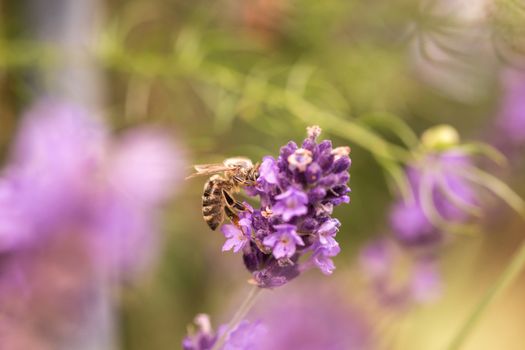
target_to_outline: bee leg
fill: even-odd
[[[226,201],[226,204],[233,209],[239,210],[240,211],[244,211],[247,209],[245,205],[238,201],[234,199],[232,195],[230,193],[225,190],[223,190],[223,195]]]
[[[243,230],[239,223],[239,218],[237,214],[227,205],[223,208],[227,216],[231,221],[239,230],[243,231]],[[264,245],[261,241],[260,239],[255,236],[255,231],[252,230],[251,237],[252,241],[255,243],[259,250],[266,254],[270,254],[271,250],[265,246]]]
[[[241,202],[239,201],[234,199],[232,195],[227,192],[228,191],[223,190],[223,194],[226,200],[226,202],[230,207],[239,211],[249,211],[251,214],[252,210],[248,207],[246,206]]]
[[[239,218],[238,216],[229,205],[225,205],[224,210],[226,214],[231,221],[239,230],[243,231],[239,223]],[[255,232],[253,229],[250,237],[254,243],[255,243],[259,250],[266,254],[270,254],[271,250],[265,246],[264,245],[259,238],[255,236]]]
[[[245,205],[238,201],[234,201],[233,205],[231,206],[234,208],[241,211],[246,211],[248,209]]]
[[[239,216],[235,213],[234,209],[245,211],[249,209],[240,202],[235,200],[227,191],[223,190],[223,195],[226,201],[224,209],[227,216],[238,229],[242,230],[239,224]],[[271,253],[271,250],[264,245],[259,238],[255,237],[255,232],[252,230],[251,238],[258,248],[260,250],[264,253],[267,254]]]
[[[232,206],[232,207],[240,211],[246,211],[250,213],[253,213],[253,210],[249,207],[248,207],[242,203],[236,200]]]
[[[224,207],[224,211],[226,215],[234,225],[240,229],[239,222],[239,217],[229,205],[225,205]]]

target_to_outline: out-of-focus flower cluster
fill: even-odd
[[[302,282],[296,285],[277,290],[264,296],[257,305],[249,314],[248,318],[258,321],[251,322],[244,320],[230,333],[221,349],[256,350],[272,349],[279,350],[299,349],[308,350],[324,349],[329,350],[363,350],[376,348],[374,338],[374,329],[369,315],[350,301],[347,295],[345,298],[340,283],[319,284]],[[202,314],[194,318],[199,330],[190,329],[190,333],[183,341],[183,350],[204,350],[211,349],[226,329],[225,325],[219,327],[216,333],[212,330],[208,316]],[[316,302],[312,303],[313,298]]]
[[[439,270],[435,255],[417,255],[386,235],[368,244],[362,249],[359,261],[371,286],[374,296],[380,305],[397,309],[402,309],[415,304],[422,304],[435,301],[441,294],[442,288]]]
[[[494,139],[494,143],[506,154],[513,157],[521,155],[525,141],[525,99],[522,97],[525,96],[525,75],[522,71],[515,69],[506,69],[501,72],[502,97],[499,109],[496,118],[496,124],[492,131],[491,137]]]
[[[21,123],[18,134],[0,179],[0,312],[10,329],[6,331],[3,322],[0,326],[0,337],[6,348],[32,348],[18,343],[24,339],[59,339],[76,333],[75,322],[85,320],[99,295],[97,291],[101,286],[132,278],[153,258],[156,248],[156,217],[161,204],[172,194],[179,175],[181,156],[166,134],[158,130],[145,128],[130,130],[118,137],[112,137],[107,128],[102,122],[91,117],[80,107],[56,101],[46,100],[39,103],[29,111]],[[46,346],[34,340],[40,350]]]
[[[267,336],[259,340],[260,349],[286,350],[291,349],[314,350],[320,349],[331,350],[359,350],[376,349],[375,332],[373,320],[373,315],[356,303],[354,297],[349,295],[341,280],[331,280],[321,284],[313,281],[302,281],[278,290],[273,291],[262,296],[258,304],[250,314],[250,319],[260,320],[267,330]]]
[[[320,128],[315,126],[308,128],[308,136],[303,142],[301,148],[293,141],[282,147],[278,159],[268,156],[264,158],[259,170],[260,175],[255,186],[247,189],[248,194],[260,197],[261,209],[253,210],[252,208],[240,214],[239,225],[223,225],[222,230],[227,238],[223,250],[242,251],[245,265],[252,274],[255,283],[261,287],[274,287],[282,285],[312,266],[317,266],[324,274],[331,274],[335,267],[331,258],[339,253],[340,248],[335,238],[341,222],[331,216],[333,207],[350,201],[348,187],[350,160],[348,147],[333,148],[330,140],[325,140],[317,144],[316,140],[320,133]],[[306,253],[311,253],[307,261],[299,261]]]
[[[473,166],[471,159],[465,154],[455,150],[451,150],[438,153],[432,153],[427,155],[416,164],[409,166],[406,171],[411,189],[412,197],[398,199],[392,208],[390,215],[390,222],[394,234],[399,241],[406,245],[421,246],[438,244],[443,238],[443,225],[460,224],[466,222],[470,217],[471,212],[476,210],[478,201],[475,186],[461,174]]]
[[[409,196],[399,196],[392,205],[389,216],[391,237],[382,237],[364,248],[360,258],[361,264],[380,300],[386,304],[407,305],[413,302],[428,302],[436,299],[440,295],[441,286],[437,258],[442,245],[450,238],[449,232],[461,229],[480,214],[480,187],[471,180],[468,175],[475,167],[470,155],[456,145],[460,138],[454,130],[447,126],[438,126],[427,131],[422,138],[424,150],[406,170],[409,187]],[[404,268],[405,276],[396,276],[396,272]]]
[[[243,319],[234,329],[229,332],[222,347],[219,350],[255,350],[260,349],[260,342],[266,332],[266,328],[259,322],[249,322]],[[198,314],[194,321],[198,328],[197,330],[191,329],[189,335],[183,339],[182,346],[183,350],[210,350],[227,329],[227,325],[221,325],[216,333],[213,329],[208,315],[204,314]]]

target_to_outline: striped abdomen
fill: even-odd
[[[227,185],[227,181],[218,175],[214,175],[205,183],[202,199],[202,212],[204,220],[213,231],[224,221],[224,198],[222,194],[223,188]]]

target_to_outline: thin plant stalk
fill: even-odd
[[[524,241],[512,259],[493,286],[488,290],[459,329],[446,348],[448,350],[456,350],[461,349],[463,345],[477,324],[482,318],[490,305],[510,286],[523,269],[525,266],[525,243]]]
[[[212,350],[217,350],[221,349],[231,332],[236,328],[239,323],[247,314],[250,311],[262,289],[257,286],[253,286],[249,293],[235,314],[231,320],[227,325],[225,330],[219,338],[212,348]]]

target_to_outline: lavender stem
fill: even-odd
[[[238,324],[246,315],[251,309],[254,304],[257,297],[263,289],[257,286],[253,286],[249,293],[227,326],[223,334],[219,338],[212,348],[211,350],[220,350],[224,344],[232,330],[236,328]]]
[[[449,344],[446,348],[448,350],[456,350],[460,349],[487,309],[513,282],[525,266],[525,243],[524,241],[512,259],[493,286],[488,290],[462,325]]]

